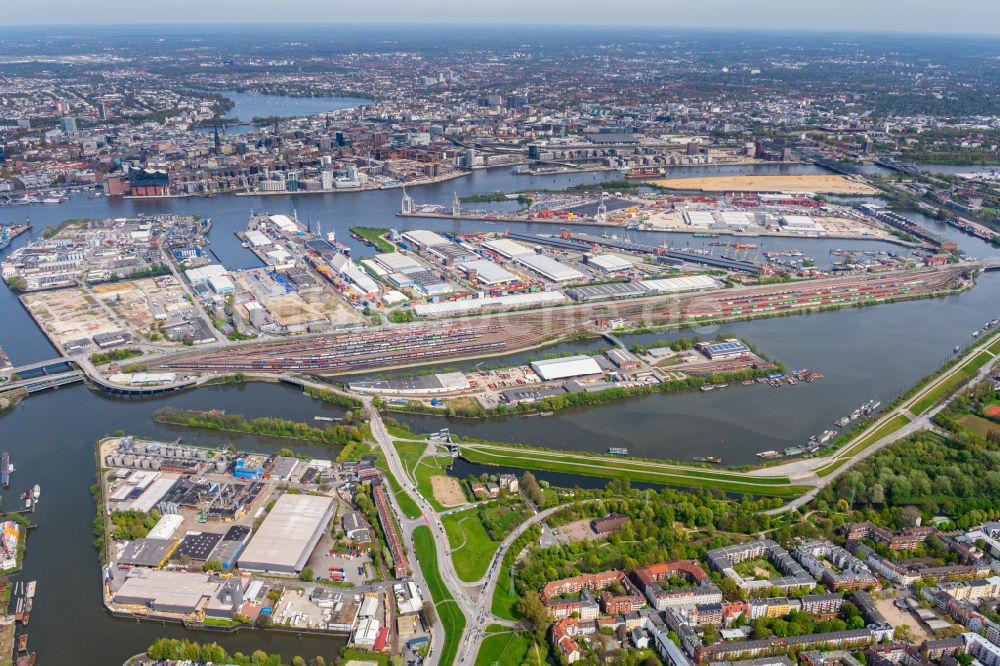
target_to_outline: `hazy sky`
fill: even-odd
[[[138,2],[134,0],[99,0],[93,3],[79,0],[3,0],[3,25],[179,23],[278,23],[366,23],[388,21],[396,23],[472,23],[622,25],[649,26],[847,30],[1000,34],[1000,2],[993,0],[628,0],[610,3],[605,0],[377,0],[373,2],[332,0],[169,0],[161,2]]]

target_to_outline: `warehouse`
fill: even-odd
[[[711,211],[685,210],[683,216],[686,223],[691,226],[702,227],[709,227],[715,225],[715,219]]]
[[[555,282],[564,282],[578,280],[584,278],[584,274],[544,254],[529,254],[516,257],[516,261],[546,278]]]
[[[580,355],[556,359],[536,361],[530,363],[531,368],[545,381],[556,380],[574,377],[603,374],[601,368],[593,357]]]
[[[118,559],[119,565],[158,568],[163,565],[173,551],[177,543],[171,539],[141,538],[132,541],[127,545]]]
[[[332,517],[335,503],[331,497],[304,495],[285,495],[278,499],[238,560],[241,569],[283,574],[294,574],[301,571]]]
[[[703,343],[696,345],[697,349],[710,359],[714,360],[739,356],[750,353],[749,348],[737,339],[727,339],[720,342],[710,343]]]
[[[244,586],[242,579],[234,578],[224,584],[205,574],[138,569],[128,572],[125,581],[113,597],[116,604],[145,607],[157,612],[187,615],[200,610],[212,617],[232,617],[238,609]]]
[[[690,276],[665,278],[646,280],[638,283],[645,289],[651,292],[666,293],[672,293],[720,288],[721,284],[711,277],[706,275],[692,275]]]
[[[816,222],[812,217],[803,215],[783,215],[780,220],[780,224],[787,229],[799,231],[820,231],[824,228]]]
[[[192,285],[206,284],[210,278],[225,275],[226,271],[225,266],[212,264],[201,267],[187,270],[184,272]]]
[[[447,245],[452,242],[435,232],[424,230],[412,230],[403,233],[402,238],[408,242],[411,246],[418,248],[429,248],[441,245]]]
[[[567,289],[567,294],[577,302],[586,302],[598,300],[606,300],[637,297],[647,295],[647,290],[639,283],[609,283],[581,286]]]
[[[584,260],[585,264],[607,273],[614,273],[629,270],[633,267],[633,263],[628,259],[619,255],[611,254],[601,254],[597,255],[589,254],[584,254]]]
[[[218,294],[229,294],[235,292],[235,285],[229,277],[224,275],[209,277],[209,285],[214,292]]]
[[[286,215],[279,214],[269,216],[270,223],[272,223],[283,232],[288,233],[295,233],[298,229],[296,223]]]
[[[727,227],[737,229],[747,229],[755,225],[751,214],[743,212],[727,211],[720,214],[722,224]]]
[[[419,316],[442,316],[468,313],[491,308],[508,309],[515,309],[547,306],[559,304],[566,300],[565,296],[559,291],[539,291],[521,294],[512,294],[504,296],[448,301],[443,301],[436,303],[419,303],[413,306],[415,313]]]
[[[171,539],[176,531],[184,523],[184,518],[179,514],[164,514],[157,523],[148,533],[146,538],[152,540],[164,540]]]
[[[517,281],[518,277],[509,271],[493,262],[485,259],[479,259],[479,260],[464,262],[458,268],[467,274],[469,280],[487,287],[504,284]]]
[[[496,240],[486,241],[482,243],[483,247],[493,251],[509,259],[534,253],[532,249],[515,241],[505,238],[501,238]]]
[[[257,230],[252,230],[245,233],[246,239],[253,248],[257,248],[271,245],[272,241],[264,234]]]
[[[423,266],[413,258],[400,252],[393,252],[374,256],[373,261],[380,265],[389,273],[405,273],[418,270],[422,270]]]

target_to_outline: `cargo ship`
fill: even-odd
[[[629,449],[622,447],[608,447],[608,454],[623,455],[629,455]]]

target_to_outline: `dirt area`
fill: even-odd
[[[551,532],[556,541],[561,544],[581,541],[585,539],[594,540],[599,538],[592,528],[590,519],[581,519],[556,528],[552,528]]]
[[[93,296],[80,289],[69,289],[38,292],[22,295],[22,302],[52,339],[59,345],[83,338],[92,338],[94,335],[122,330],[122,323],[115,321]]]
[[[919,644],[925,640],[934,638],[927,631],[925,627],[913,613],[902,610],[895,606],[892,599],[876,599],[875,602],[878,609],[890,624],[895,627],[906,624],[910,627],[914,644]]]
[[[467,503],[458,480],[454,478],[442,475],[430,476],[434,498],[442,505],[447,507],[463,505]]]
[[[353,323],[361,320],[356,313],[345,305],[338,299],[327,294],[300,294],[296,293],[265,300],[265,306],[279,324],[286,326],[294,326],[323,321],[328,321],[334,325],[341,325]]]
[[[835,194],[848,194],[871,195],[877,192],[869,186],[838,175],[801,175],[797,176],[737,176],[665,179],[653,181],[653,184],[674,190],[699,190],[709,192],[739,191],[750,192],[756,191],[803,192]]]

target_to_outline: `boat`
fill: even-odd
[[[32,507],[32,500],[30,497],[25,499],[25,503],[24,508],[29,511]]]
[[[608,454],[623,455],[628,455],[630,451],[626,448],[622,447],[608,447]]]
[[[39,484],[35,484],[32,490],[32,497],[36,502],[40,497],[40,486]]]
[[[767,451],[758,452],[756,455],[761,458],[768,459],[774,458],[781,457],[781,453],[777,451],[773,450],[765,450]]]
[[[718,238],[719,236],[718,234],[708,233],[697,233],[693,234],[693,238]]]
[[[721,464],[722,463],[722,459],[720,457],[716,456],[706,456],[706,460],[711,463],[717,464]]]
[[[12,470],[12,466],[10,463],[10,453],[5,451],[0,456],[0,484],[5,488],[9,487],[9,475]]]
[[[707,385],[700,387],[699,391],[706,392],[716,389],[715,385]]]

